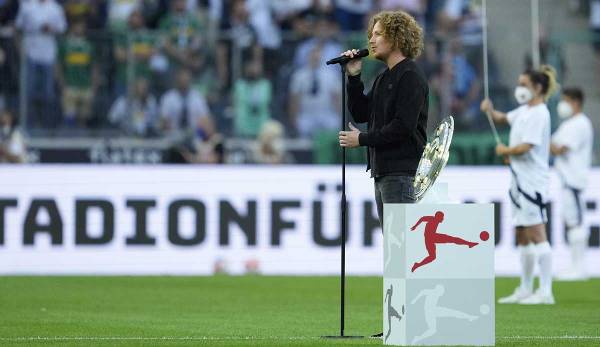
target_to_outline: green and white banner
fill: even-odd
[[[237,274],[256,272],[267,274],[317,274],[330,275],[339,273],[341,169],[336,166],[190,166],[27,165],[23,166],[4,166],[0,172],[0,274],[171,274],[208,275],[218,272]],[[494,203],[495,227],[490,232],[495,243],[495,272],[499,275],[517,275],[519,269],[513,229],[510,220],[510,203],[507,190],[511,173],[505,167],[447,167],[438,180],[448,184],[450,198],[455,202]],[[383,270],[383,239],[374,202],[373,181],[360,165],[347,168],[348,226],[347,253],[347,273],[353,275],[381,275]],[[600,276],[600,211],[596,208],[600,194],[600,170],[594,170],[590,179],[591,185],[584,195],[587,206],[586,228],[590,230],[590,248],[587,259],[587,269],[592,275]],[[569,255],[560,218],[560,185],[556,176],[552,176],[551,195],[550,230],[557,272],[568,265]]]

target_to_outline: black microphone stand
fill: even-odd
[[[347,212],[346,185],[346,147],[342,147],[342,185],[341,208],[341,260],[340,269],[341,267],[340,278],[340,335],[330,336],[323,336],[323,338],[363,338],[363,336],[350,336],[344,335],[345,313],[345,252],[347,228],[347,220],[346,216]],[[342,94],[342,118],[341,129],[343,132],[346,128],[346,64],[341,62]]]

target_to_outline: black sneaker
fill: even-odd
[[[383,332],[376,334],[369,336],[372,338],[383,338]]]

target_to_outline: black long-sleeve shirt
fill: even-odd
[[[428,113],[428,102],[429,88],[424,74],[412,60],[406,58],[391,69],[387,69],[376,78],[369,94],[363,94],[364,86],[359,75],[348,77],[347,89],[348,93],[348,108],[356,123],[368,123],[368,131],[359,134],[359,142],[361,146],[367,146],[368,162],[367,170],[371,169],[371,176],[376,177],[388,175],[397,175],[414,176],[427,141],[426,132]]]

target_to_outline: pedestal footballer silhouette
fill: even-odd
[[[392,305],[393,285],[390,285],[390,288],[386,290],[386,296],[385,294],[384,302],[388,301],[387,302],[388,330],[388,331],[385,337],[386,342],[391,333],[392,328],[391,325],[391,319],[392,317],[396,317],[400,322],[405,312],[404,308],[404,304],[401,309],[402,315],[400,315]]]
[[[424,216],[419,219],[415,225],[411,227],[411,231],[414,231],[421,223],[425,222],[426,224],[424,234],[425,244],[428,254],[424,259],[419,262],[414,263],[410,272],[414,272],[420,267],[432,262],[436,259],[436,244],[441,243],[451,243],[461,245],[467,245],[470,249],[479,243],[467,241],[461,238],[445,234],[437,233],[437,229],[440,223],[442,223],[444,219],[444,212],[438,211],[432,216]]]

